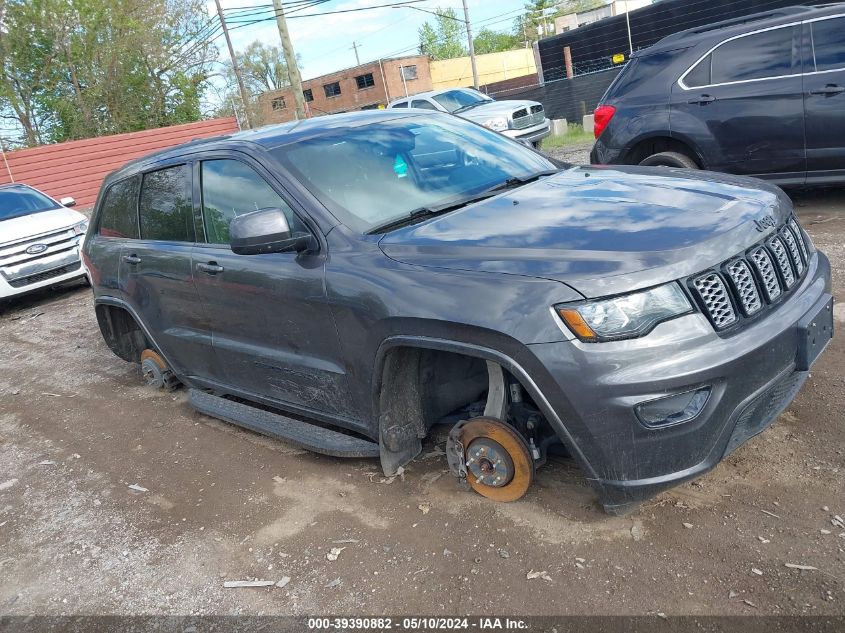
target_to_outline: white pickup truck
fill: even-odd
[[[74,198],[62,198],[60,202],[31,187],[21,184],[0,185],[0,301],[7,298],[85,276],[86,272],[82,265],[79,252],[89,222],[84,215],[69,208],[75,204]]]
[[[551,134],[550,123],[545,114],[543,105],[538,102],[523,100],[494,100],[485,94],[468,88],[434,90],[417,94],[391,102],[387,108],[412,108],[442,111],[473,121],[513,139],[539,147],[540,141]]]

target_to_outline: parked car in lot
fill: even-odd
[[[105,179],[84,248],[102,337],[119,357],[140,364],[148,383],[162,388],[185,383],[195,409],[332,456],[378,457],[389,476],[420,453],[422,440],[436,423],[450,423],[447,457],[452,472],[488,498],[507,501],[523,496],[551,447],[562,445],[579,465],[608,512],[621,513],[665,488],[699,475],[766,426],[790,403],[833,333],[829,261],[811,243],[782,190],[754,179],[673,169],[564,167],[489,130],[443,113],[388,110],[328,116],[188,144],[131,163]]]
[[[494,100],[487,95],[476,90],[460,88],[458,89],[444,89],[425,92],[391,102],[387,108],[412,108],[432,110],[449,113],[478,123],[488,128],[525,143],[530,143],[538,148],[541,141],[550,134],[551,129],[542,104],[527,100]]]
[[[89,225],[85,216],[69,208],[75,205],[73,198],[63,198],[60,202],[31,187],[21,184],[0,185],[0,300],[48,286],[82,277],[86,274],[80,261],[80,244]]]
[[[590,157],[593,164],[640,164],[695,168],[757,176],[784,185],[845,183],[845,3],[815,7],[796,7],[747,16],[677,33],[634,55],[610,87],[595,112],[595,144]]]

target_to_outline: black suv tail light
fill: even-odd
[[[594,135],[596,139],[600,136],[609,123],[616,111],[615,106],[603,104],[597,107],[594,112]]]

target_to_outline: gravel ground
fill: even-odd
[[[314,455],[200,415],[187,405],[185,392],[161,393],[144,388],[137,368],[114,357],[102,342],[94,317],[90,289],[77,287],[19,298],[0,313],[0,581],[0,614],[407,614],[420,613],[461,614],[845,614],[845,529],[835,517],[845,517],[845,431],[842,414],[845,397],[845,342],[837,337],[790,408],[776,423],[704,477],[657,497],[630,518],[603,515],[575,466],[561,459],[543,468],[529,495],[515,504],[497,504],[457,488],[433,439],[401,479],[384,480],[375,461],[336,459]],[[841,191],[794,192],[801,220],[834,264],[834,290],[841,298],[845,281],[845,194]],[[286,587],[225,589],[224,580],[263,579],[277,581],[290,577]],[[546,571],[548,578],[526,579],[530,571]],[[332,548],[343,548],[335,560],[326,559]],[[836,309],[839,328],[845,316]]]

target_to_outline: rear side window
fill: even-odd
[[[260,175],[247,165],[239,161],[230,159],[204,161],[201,168],[203,212],[207,243],[216,244],[229,244],[229,226],[234,217],[261,209],[274,208],[281,208],[286,216],[293,232],[301,232],[306,230],[291,209]]]
[[[392,105],[391,108],[406,108],[408,107],[408,103],[406,102],[399,102]]]
[[[100,236],[119,238],[138,239],[139,235],[138,216],[137,210],[139,177],[132,177],[116,183],[109,187],[104,197],[100,213],[98,232]]]
[[[194,241],[194,237],[190,183],[191,183],[190,172],[188,165],[181,165],[144,174],[139,203],[140,225],[141,238],[149,240],[188,242]]]
[[[437,108],[433,104],[426,100],[414,100],[411,107],[421,109],[436,110]]]
[[[711,84],[711,64],[712,56],[708,55],[703,59],[685,76],[684,81],[685,84],[690,87],[696,87],[705,86]]]
[[[812,36],[812,47],[814,68],[808,68],[806,72],[845,69],[845,17],[811,22]]]
[[[792,26],[765,31],[731,40],[717,47],[711,54],[711,84],[717,84],[790,75],[800,73],[800,28]]]

